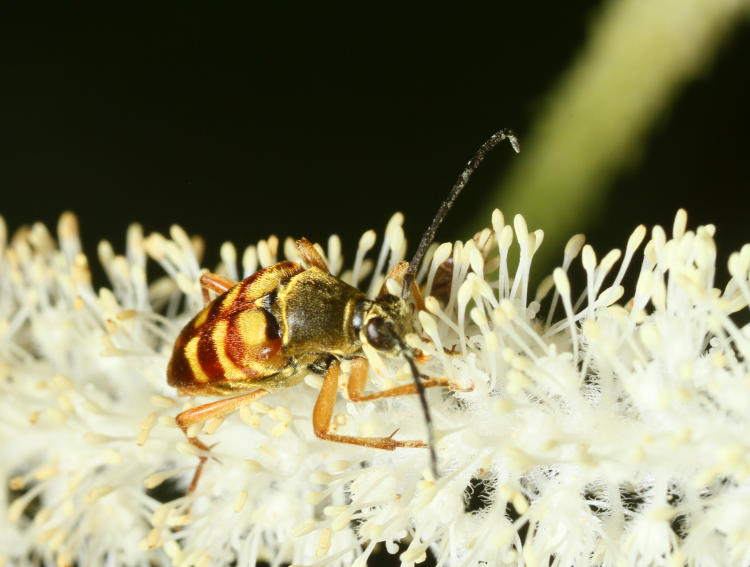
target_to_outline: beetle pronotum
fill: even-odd
[[[206,453],[210,448],[188,430],[193,425],[225,416],[271,392],[298,384],[310,372],[325,376],[312,415],[314,433],[322,439],[387,450],[404,447],[429,448],[433,473],[438,476],[430,415],[424,390],[433,387],[458,388],[446,378],[421,377],[415,362],[418,353],[404,342],[404,337],[413,330],[413,311],[407,300],[410,294],[417,309],[425,308],[420,291],[415,282],[416,270],[443,219],[487,153],[501,141],[508,139],[515,151],[519,151],[517,138],[510,130],[500,130],[487,140],[466,165],[423,236],[408,267],[404,261],[395,266],[388,277],[402,282],[401,298],[390,294],[384,290],[374,299],[330,274],[325,261],[306,238],[296,242],[305,266],[289,261],[280,262],[259,271],[237,284],[213,273],[205,273],[200,280],[205,306],[184,328],[177,338],[167,372],[168,383],[177,388],[180,395],[204,395],[231,396],[183,411],[175,418],[189,442]],[[360,437],[336,434],[329,429],[337,393],[341,359],[352,360],[347,392],[351,401],[360,402],[412,394],[419,394],[428,431],[428,441],[394,439],[395,432],[387,437]],[[409,363],[414,383],[364,394],[369,364],[361,352],[364,343],[388,357],[402,357]],[[207,457],[203,454],[188,491],[195,489]],[[219,296],[209,301],[209,291],[218,292]]]

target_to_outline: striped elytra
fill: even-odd
[[[253,387],[253,382],[277,373],[287,365],[288,358],[281,353],[281,335],[279,323],[270,309],[268,298],[282,283],[305,270],[300,265],[292,262],[281,262],[258,272],[238,283],[206,305],[184,328],[177,339],[167,372],[168,383],[179,389],[180,393],[223,393]]]

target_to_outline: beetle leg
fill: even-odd
[[[329,269],[327,264],[323,257],[318,252],[313,245],[308,239],[304,237],[296,241],[297,248],[305,263],[309,267],[315,266],[329,274]]]
[[[209,291],[210,290],[220,294],[225,292],[235,285],[236,282],[234,282],[217,274],[206,272],[200,276],[200,283],[203,295],[204,304],[208,304],[210,302]]]
[[[383,398],[419,394],[415,383],[410,383],[369,394],[363,394],[367,380],[367,360],[359,356],[352,361],[352,367],[347,388],[350,400],[354,402],[359,402],[370,401]],[[446,387],[455,391],[472,391],[473,387],[467,389],[452,381],[447,378],[426,378],[421,381],[424,388],[439,387]]]
[[[223,417],[238,410],[243,406],[258,399],[269,392],[261,388],[251,392],[211,402],[185,410],[176,416],[177,423],[185,435],[189,443],[203,451],[210,451],[210,447],[206,445],[197,437],[189,435],[188,430],[191,425],[198,423],[203,423],[211,419]],[[199,456],[200,461],[188,490],[188,494],[195,491],[208,456]]]
[[[426,311],[426,307],[425,305],[423,296],[419,287],[416,282],[412,282],[412,294],[416,306],[418,311]]]
[[[408,262],[402,261],[396,264],[387,275],[381,288],[378,295],[382,295],[388,293],[386,285],[387,280],[390,279],[394,280],[397,284],[401,285],[408,269]],[[418,311],[422,311],[426,310],[423,297],[421,291],[415,281],[412,284],[412,288],[411,293]]]
[[[334,434],[329,432],[330,424],[336,399],[339,377],[341,372],[339,360],[334,360],[330,365],[326,374],[313,411],[313,426],[315,434],[320,438],[331,441],[388,450],[393,450],[400,447],[427,448],[425,442],[413,440],[400,441],[392,439],[393,435],[386,437],[359,437]]]
[[[461,354],[457,344],[453,344],[450,349],[443,347],[443,353],[448,356],[460,356]],[[433,343],[434,341],[428,337],[420,336],[421,340],[428,343]],[[422,355],[426,357],[424,358],[417,357],[417,362],[423,362],[428,359],[429,355]]]

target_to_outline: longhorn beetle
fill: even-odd
[[[261,270],[237,284],[213,273],[204,273],[200,280],[205,306],[184,328],[177,338],[167,372],[168,384],[178,389],[179,395],[210,395],[230,397],[185,410],[175,418],[191,445],[209,452],[209,447],[189,432],[190,426],[227,415],[268,393],[297,384],[310,372],[325,376],[311,417],[315,435],[326,440],[388,450],[404,447],[429,448],[433,473],[438,477],[430,413],[423,390],[433,387],[459,388],[446,378],[421,377],[415,362],[419,352],[405,344],[404,337],[413,330],[413,313],[407,300],[410,293],[417,309],[424,309],[421,293],[415,282],[416,271],[441,222],[487,153],[501,141],[508,139],[515,151],[519,151],[517,137],[509,130],[501,130],[491,136],[478,150],[466,165],[423,236],[410,263],[400,262],[388,276],[402,283],[401,298],[390,294],[384,290],[374,299],[330,274],[325,261],[306,238],[297,241],[297,247],[306,267],[292,261],[283,261]],[[354,403],[410,394],[419,394],[428,433],[427,441],[393,439],[396,432],[387,437],[361,437],[336,434],[329,430],[337,393],[341,359],[352,360],[347,394]],[[369,364],[361,352],[364,343],[387,357],[403,357],[411,369],[413,383],[368,394],[364,394]],[[194,492],[207,457],[202,455],[188,491]],[[209,290],[220,293],[218,297],[209,302]]]

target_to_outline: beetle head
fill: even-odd
[[[373,301],[363,318],[363,323],[360,329],[360,340],[389,357],[394,357],[404,354],[411,354],[411,349],[404,344],[404,337],[413,330],[410,308],[404,300],[393,295],[383,294]]]

